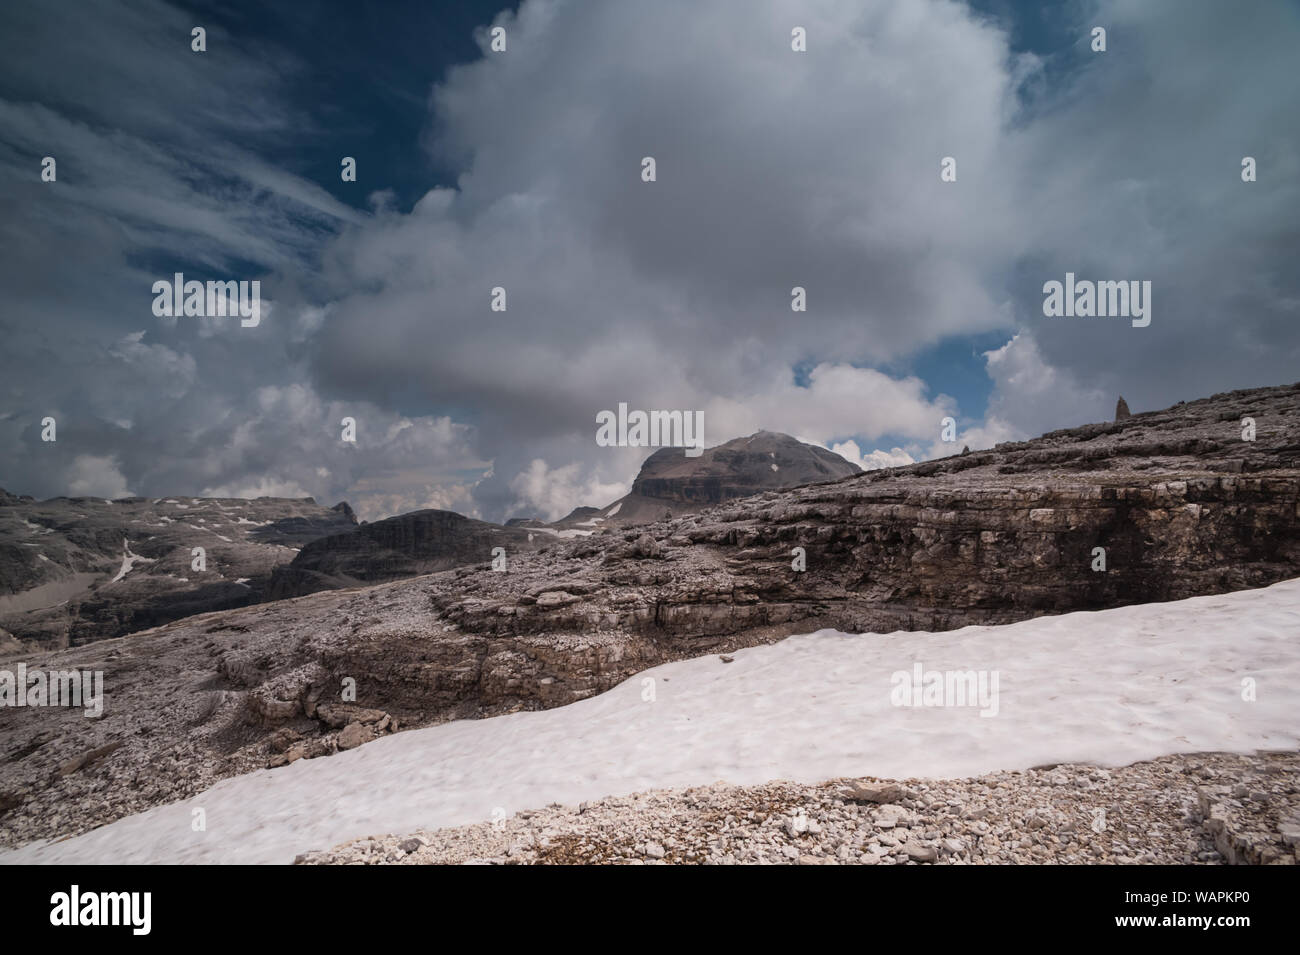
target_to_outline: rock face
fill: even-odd
[[[1300,574],[1300,385],[1237,392],[966,454],[735,500],[669,521],[560,539],[545,538],[511,556],[506,572],[493,572],[481,555],[472,566],[407,580],[204,615],[124,638],[27,658],[29,667],[103,669],[110,699],[101,720],[51,708],[0,708],[6,753],[0,765],[0,840],[15,842],[86,828],[193,792],[286,755],[269,745],[271,735],[290,728],[312,754],[330,752],[339,731],[320,711],[354,680],[357,706],[386,714],[404,727],[562,705],[600,693],[650,665],[708,653],[721,653],[828,626],[850,631],[938,630],[1262,586]],[[126,742],[87,770],[61,777],[51,771],[69,760],[119,740]],[[1241,417],[1254,417],[1256,441],[1242,440]],[[799,548],[807,570],[794,570]]]
[[[694,458],[686,457],[684,448],[662,448],[653,453],[642,466],[629,495],[599,513],[611,524],[625,525],[658,521],[667,513],[678,515],[693,513],[713,505],[771,490],[836,480],[858,474],[862,469],[834,453],[799,441],[787,435],[763,431],[706,450]]]
[[[44,646],[74,645],[144,629],[197,613],[246,605],[264,599],[263,584],[275,566],[290,561],[298,548],[314,538],[355,526],[355,518],[345,502],[331,509],[317,505],[312,499],[276,499],[128,498],[112,501],[93,498],[59,498],[41,501],[0,491],[0,629],[21,640]],[[204,548],[204,570],[195,569],[195,547]]]
[[[748,437],[736,439],[704,451],[696,458],[686,457],[684,449],[661,448],[647,459],[633,485],[633,493],[676,503],[711,505],[772,489],[830,481],[860,473],[861,469],[834,453],[799,441],[784,434],[761,431]]]
[[[1284,781],[1260,775],[1250,777],[1243,774],[1219,783],[1198,787],[1195,816],[1201,820],[1205,832],[1212,838],[1215,851],[1229,865],[1294,864],[1300,861],[1300,800],[1295,799],[1294,778]],[[1279,782],[1291,783],[1279,793]]]
[[[507,557],[534,546],[533,540],[542,535],[525,526],[501,526],[476,520],[447,511],[433,509],[414,512],[360,526],[345,533],[319,538],[306,545],[288,565],[277,569],[267,590],[273,600],[328,590],[427,574],[473,563],[490,564],[495,547],[506,547]]]

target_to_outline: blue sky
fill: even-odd
[[[250,35],[292,57],[296,67],[287,94],[315,129],[309,141],[270,143],[265,155],[276,164],[304,178],[322,183],[339,201],[364,208],[364,195],[340,181],[334,156],[355,155],[371,180],[394,192],[397,206],[406,212],[433,185],[453,186],[459,169],[430,162],[427,156],[414,150],[429,122],[428,92],[451,66],[479,59],[480,51],[473,38],[474,30],[490,23],[498,12],[518,6],[501,2],[455,2],[437,3],[396,0],[376,5],[334,1],[308,4],[266,4],[194,3],[177,5],[193,13],[196,22],[217,23],[233,34]]]

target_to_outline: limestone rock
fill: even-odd
[[[917,862],[933,862],[938,857],[935,848],[918,843],[912,842],[907,842],[904,847],[909,858]]]
[[[350,750],[374,739],[374,733],[370,728],[358,722],[350,723],[338,734],[337,741],[339,750]]]
[[[332,728],[342,728],[351,723],[368,724],[377,724],[388,718],[388,714],[382,710],[362,707],[355,704],[343,703],[331,703],[329,704],[319,704],[316,709],[316,717]]]
[[[905,790],[896,783],[883,781],[851,780],[842,784],[838,791],[845,800],[863,803],[890,804],[907,797]]]
[[[71,775],[95,764],[122,747],[123,741],[119,740],[97,747],[78,756],[60,765],[58,769],[58,775],[63,776]]]

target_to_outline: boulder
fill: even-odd
[[[360,723],[355,722],[349,724],[338,734],[337,741],[339,750],[350,750],[374,739],[374,733],[370,728]]]

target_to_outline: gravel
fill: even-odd
[[[834,780],[813,786],[780,781],[745,788],[724,784],[607,798],[574,806],[553,805],[492,822],[405,835],[372,836],[297,857],[297,864],[1133,864],[1295,864],[1300,856],[1300,752],[1174,755],[1111,770],[1078,763],[950,780]]]

